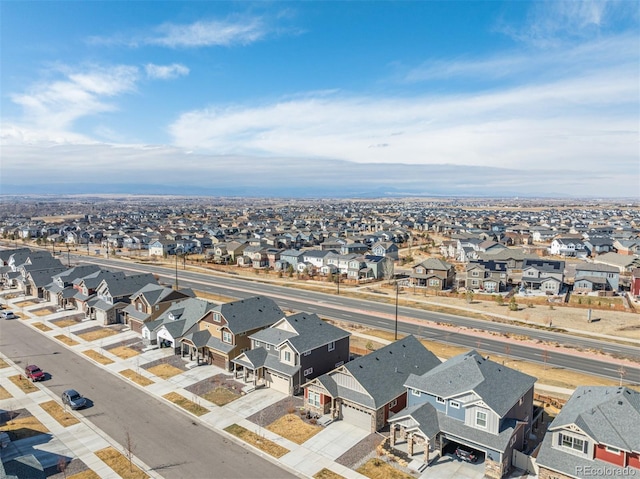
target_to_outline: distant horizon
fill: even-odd
[[[635,2],[608,0],[480,0],[408,2],[249,2],[217,1],[117,2],[102,0],[83,2],[54,0],[49,2],[1,2],[0,111],[0,193],[128,192],[301,197],[391,195],[585,197],[640,197],[640,10]]]

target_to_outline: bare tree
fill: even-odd
[[[125,450],[126,456],[129,462],[129,469],[131,473],[133,470],[133,457],[135,448],[135,444],[131,435],[129,431],[125,429]]]

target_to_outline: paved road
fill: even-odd
[[[640,362],[640,348],[633,346],[507,324],[496,323],[400,306],[398,310],[398,332],[409,333],[455,345],[479,349],[494,354],[507,354],[512,357],[538,362],[545,367],[559,367],[618,380],[622,371],[624,383],[640,384],[640,367],[620,366],[610,361],[603,361],[582,355],[570,355],[557,352],[553,346],[530,346],[514,341],[509,342],[508,353],[505,342],[487,338],[480,339],[470,331],[444,332],[438,328],[429,327],[434,323],[445,323],[458,327],[524,335],[543,341],[588,350],[599,350],[616,356],[632,358]],[[179,264],[178,273],[179,287],[186,287],[237,298],[244,298],[258,294],[270,296],[285,310],[313,312],[323,317],[361,324],[393,331],[395,327],[395,305],[327,294],[313,291],[293,289],[281,285],[251,281],[230,276],[208,275],[182,270]],[[143,271],[156,273],[169,283],[175,282],[175,270],[161,266],[133,264],[91,257],[92,262],[114,269],[119,268],[130,271]],[[403,320],[418,320],[418,325]]]
[[[3,320],[0,324],[0,350],[12,360],[22,366],[29,362],[38,364],[53,376],[43,384],[58,395],[65,389],[72,387],[77,389],[95,403],[93,407],[78,411],[99,428],[121,444],[126,444],[125,436],[129,433],[134,445],[134,454],[159,474],[167,479],[198,478],[296,478],[285,470],[222,436],[155,398],[98,367],[45,336],[16,320]]]

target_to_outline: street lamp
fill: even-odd
[[[67,245],[67,253],[68,267],[70,267],[70,247],[68,243]]]
[[[338,267],[337,276],[337,295],[341,294],[340,293],[340,277],[341,273],[339,268]]]

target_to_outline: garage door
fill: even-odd
[[[369,413],[357,408],[351,406],[346,404],[342,404],[341,412],[343,420],[349,423],[357,426],[368,431],[372,430],[371,429],[371,424],[372,418]]]
[[[278,375],[270,372],[265,372],[265,378],[270,388],[277,390],[286,394],[289,394],[289,378]]]

